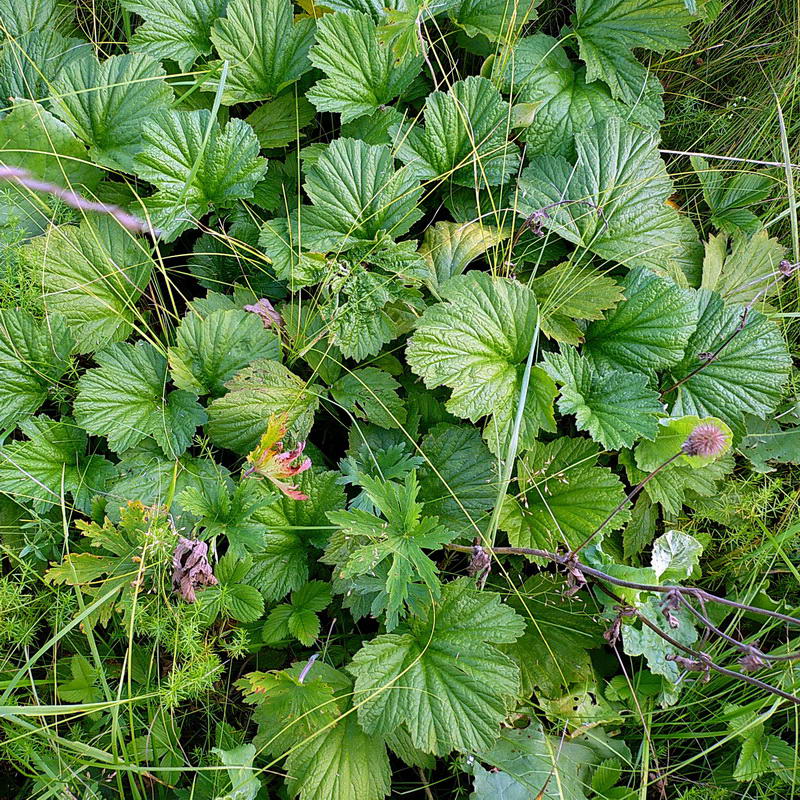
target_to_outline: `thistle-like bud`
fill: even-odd
[[[712,458],[724,453],[727,443],[725,433],[717,426],[711,423],[702,423],[695,427],[684,442],[681,449],[683,454],[689,456],[698,456],[708,458]]]

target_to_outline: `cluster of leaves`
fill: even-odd
[[[41,591],[29,608],[3,619],[0,640],[14,651],[3,667],[4,699],[23,709],[55,685],[54,700],[87,711],[68,726],[94,765],[122,759],[154,797],[266,798],[268,776],[281,761],[287,795],[308,800],[379,800],[391,792],[392,762],[429,771],[452,753],[476,797],[631,798],[628,745],[609,733],[627,711],[621,689],[603,685],[601,633],[616,615],[614,596],[564,599],[561,577],[540,570],[541,560],[508,560],[484,588],[446,548],[475,542],[554,551],[583,548],[587,564],[634,583],[666,585],[698,575],[702,543],[673,525],[685,503],[713,495],[739,453],[763,469],[786,458],[798,431],[775,418],[788,406],[792,359],[772,306],[785,253],[749,209],[765,197],[766,179],[729,183],[696,159],[715,232],[704,244],[692,220],[668,201],[675,190],[658,151],[662,88],[633,51],[661,53],[689,45],[688,27],[713,4],[670,0],[577,0],[561,37],[537,20],[536,3],[456,0],[417,5],[331,0],[324,7],[286,0],[120,0],[133,35],[112,49],[83,40],[62,4],[0,2],[0,95],[12,98],[0,121],[0,224],[15,263],[25,264],[41,297],[36,306],[0,308],[0,488],[4,563],[21,581],[0,583],[0,606]],[[627,589],[622,598],[642,616],[622,625],[622,649],[667,706],[688,686],[674,648],[640,618],[691,648],[700,636],[685,609],[666,617],[654,593]],[[86,797],[109,797],[105,767],[73,773],[33,746],[5,748],[18,767]],[[725,444],[706,457],[679,453],[697,425],[715,426]],[[119,214],[81,213],[50,186],[141,218],[134,230]],[[744,743],[763,761],[788,747],[762,728]],[[34,176],[43,192],[12,178],[16,169]],[[64,638],[54,667],[40,657]],[[212,729],[196,723],[202,707],[212,708]],[[634,505],[625,489],[646,481]]]

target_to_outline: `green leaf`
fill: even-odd
[[[341,138],[332,142],[313,166],[307,168],[304,188],[314,206],[301,208],[303,246],[322,252],[341,249],[346,245],[362,241],[369,241],[384,233],[395,238],[407,232],[423,213],[417,206],[422,190],[413,174],[406,167],[395,172],[391,153],[387,147],[368,145],[358,140]]]
[[[728,236],[724,234],[712,235],[706,245],[701,288],[716,292],[721,295],[726,303],[733,305],[745,305],[758,298],[763,301],[779,290],[780,283],[775,280],[779,273],[780,263],[785,255],[785,250],[778,240],[769,237],[766,231],[760,231],[751,237],[738,236],[734,237],[730,254],[727,253]]]
[[[316,42],[309,53],[313,65],[324,72],[326,77],[320,80],[308,91],[307,96],[318,110],[341,113],[341,122],[346,123],[363,115],[375,112],[383,105],[387,105],[406,89],[419,72],[422,64],[422,57],[412,56],[397,60],[390,47],[379,42],[375,23],[366,13],[351,10],[345,13],[336,13],[323,16],[318,24]]]
[[[691,44],[691,39],[685,29],[692,20],[682,0],[623,0],[616,2],[609,0],[577,0],[572,22],[574,31],[578,38],[581,58],[586,64],[587,81],[603,80],[609,87],[613,96],[634,106],[645,90],[648,72],[632,53],[632,49],[647,49],[662,53],[668,50],[679,51]]]
[[[169,111],[154,117],[143,129],[144,149],[135,158],[136,175],[154,184],[160,191],[148,200],[152,206],[154,224],[164,228],[168,241],[194,225],[196,217],[204,216],[212,207],[226,208],[238,200],[252,197],[254,187],[265,174],[267,167],[266,160],[258,156],[259,144],[254,132],[242,119],[231,119],[223,129],[206,109],[189,112]]]
[[[59,699],[67,703],[99,703],[103,698],[102,692],[97,685],[98,672],[83,655],[77,654],[70,657],[70,671],[73,679],[58,684],[56,689]]]
[[[206,416],[193,395],[181,390],[166,391],[167,360],[148,343],[142,342],[137,345],[122,343],[112,345],[94,356],[100,367],[87,371],[78,382],[74,410],[77,423],[91,434],[106,436],[111,451],[119,453],[136,446],[149,437],[154,439],[169,457],[180,456],[191,442],[197,426],[205,422]]]
[[[455,535],[473,537],[484,528],[488,515],[496,500],[497,491],[496,487],[497,475],[496,461],[482,440],[479,432],[471,426],[442,423],[431,428],[419,446],[425,460],[418,472],[420,487],[420,499],[424,504],[425,514],[436,516],[442,524]]]
[[[44,306],[47,312],[62,314],[73,333],[78,353],[86,353],[129,336],[139,315],[135,305],[145,290],[155,265],[147,245],[127,232],[113,219],[103,217],[77,226],[50,227],[47,236],[33,240],[29,246],[30,257],[40,264]]]
[[[47,511],[52,505],[59,506],[63,503],[62,493],[71,494],[76,507],[85,512],[90,508],[92,496],[103,492],[114,471],[113,465],[100,455],[87,455],[87,436],[70,419],[58,422],[42,415],[22,421],[19,428],[29,439],[9,442],[0,449],[0,491],[8,494],[22,505],[30,505],[37,511]]]
[[[729,427],[719,419],[711,417],[701,419],[699,416],[689,415],[677,418],[660,418],[658,433],[652,442],[641,442],[636,448],[635,455],[637,467],[646,472],[653,471],[680,452],[689,435],[700,425],[714,426],[723,434],[725,442],[721,451],[712,456],[690,456],[683,454],[666,469],[670,469],[679,464],[689,465],[696,468],[705,466],[727,453],[731,446],[733,436]]]
[[[470,37],[485,36],[491,41],[515,40],[519,28],[527,22],[535,20],[537,16],[536,8],[542,0],[535,0],[524,4],[510,3],[505,0],[461,0],[453,4],[449,11],[450,19]]]
[[[122,0],[123,7],[143,18],[144,22],[138,26],[130,41],[131,49],[146,53],[158,59],[170,59],[177,62],[183,72],[188,71],[198,56],[210,54],[212,48],[210,36],[212,23],[223,14],[227,0],[131,0]]]
[[[593,252],[602,258],[618,262],[630,267],[643,266],[663,273],[667,262],[684,258],[690,232],[692,243],[696,243],[697,234],[688,230],[689,223],[665,202],[674,191],[652,135],[612,117],[574,137],[578,163],[575,167],[559,156],[535,156],[520,176],[518,212],[525,217],[544,209],[547,215],[542,224],[567,240]]]
[[[520,459],[518,480],[522,501],[509,497],[505,498],[500,527],[508,533],[510,543],[516,547],[529,547],[554,551],[564,544],[571,549],[580,546],[625,498],[625,489],[618,477],[609,468],[596,466],[599,448],[588,440],[561,437],[547,444],[538,442]],[[605,533],[623,527],[630,514],[624,507],[595,537],[594,541],[601,541]]]
[[[626,301],[621,303],[603,319],[592,323],[586,330],[583,352],[600,365],[632,372],[644,372],[663,369],[680,362],[697,322],[697,310],[691,290],[681,289],[668,279],[661,278],[643,269],[635,269],[621,282]]]
[[[75,343],[61,316],[54,315],[45,322],[38,322],[27,312],[7,309],[0,311],[0,429],[6,429],[32,414],[44,403],[51,391],[55,389],[70,365],[69,356]]]
[[[59,24],[62,12],[59,7],[57,0],[28,0],[24,3],[20,3],[15,0],[0,0],[0,19],[2,19],[2,29],[0,33],[0,42],[4,39],[15,39],[31,31],[47,29]]]
[[[266,149],[283,147],[296,142],[303,136],[302,129],[311,123],[315,115],[315,109],[303,95],[296,96],[294,92],[288,91],[271,101],[259,105],[245,120],[253,128],[262,148]]]
[[[563,262],[535,278],[530,284],[539,304],[541,331],[548,337],[567,344],[577,345],[584,340],[584,332],[573,320],[598,320],[603,318],[603,312],[612,308],[624,299],[621,287],[613,280],[592,267],[576,265],[570,262]]]
[[[184,317],[176,332],[176,345],[169,349],[170,370],[175,384],[181,389],[200,395],[210,394],[218,397],[225,392],[225,382],[229,380],[239,371],[257,359],[280,359],[280,343],[276,333],[265,329],[258,315],[234,309],[213,312],[202,318],[191,312]]]
[[[515,281],[473,271],[452,279],[443,293],[447,300],[427,308],[407,346],[407,359],[414,372],[421,376],[429,389],[444,385],[454,389],[445,407],[452,413],[475,422],[483,416],[492,415],[491,426],[487,429],[486,438],[492,452],[497,453],[505,449],[519,399],[524,365],[537,329],[537,306],[535,296],[529,288]],[[552,404],[557,391],[551,378],[541,369],[533,368],[520,433],[520,447],[525,448],[532,444],[539,429],[555,431]]]
[[[461,224],[447,221],[441,221],[426,229],[423,241],[419,248],[419,254],[425,259],[426,265],[420,276],[432,290],[438,291],[451,278],[464,272],[467,266],[484,253],[507,238],[506,234],[499,229],[478,222]]]
[[[585,68],[574,65],[556,39],[544,34],[536,34],[519,41],[508,56],[499,61],[504,68],[503,76],[507,87],[513,91],[515,123],[524,128],[523,135],[530,154],[549,154],[573,158],[575,154],[573,138],[576,134],[590,129],[607,118],[615,116],[657,132],[663,113],[660,84],[650,76],[632,108],[613,98],[608,88],[601,82],[587,82]]]
[[[800,426],[783,429],[776,423],[772,421],[763,421],[749,417],[747,421],[747,434],[743,437],[740,447],[741,452],[745,454],[756,471],[764,473],[775,471],[775,464],[787,463],[792,464],[800,464]]]
[[[225,607],[231,617],[242,622],[254,622],[262,616],[264,609],[264,599],[257,589],[252,586],[244,584],[235,584],[225,587]]]
[[[257,768],[252,765],[256,755],[256,748],[253,743],[226,750],[216,747],[210,751],[218,756],[222,764],[226,767],[232,790],[225,796],[230,800],[254,800],[261,788],[261,783],[256,773]]]
[[[217,19],[212,28],[211,37],[220,58],[229,62],[229,69],[222,96],[223,104],[257,101],[275,97],[283,89],[296,81],[311,68],[308,53],[314,39],[314,20],[309,18],[293,21],[293,4],[287,0],[230,0],[225,17]],[[217,89],[216,81],[212,80],[203,86],[211,90]]]
[[[434,92],[428,95],[424,109],[425,127],[401,125],[391,133],[398,139],[397,156],[406,163],[415,176],[423,180],[449,179],[457,184],[471,187],[502,184],[519,166],[518,146],[508,141],[510,108],[490,81],[483,77],[473,76],[453,84],[448,93]]]
[[[396,394],[401,385],[388,373],[373,367],[366,367],[346,374],[331,386],[331,396],[344,409],[351,412],[357,417],[364,419],[385,428],[395,428],[402,427],[406,420],[406,412],[403,400]]]
[[[316,390],[277,361],[261,359],[256,361],[236,374],[226,385],[228,393],[212,401],[208,408],[208,435],[215,444],[243,455],[252,450],[258,443],[260,436],[266,429],[271,416],[287,413],[290,432],[297,438],[302,438],[309,432],[319,401]]]
[[[348,671],[356,676],[355,693],[359,721],[367,734],[388,733],[406,724],[413,745],[426,752],[442,755],[453,749],[466,750],[487,747],[496,738],[519,689],[519,672],[514,663],[493,645],[513,643],[523,632],[523,620],[509,608],[501,604],[499,596],[488,592],[478,592],[469,579],[460,579],[443,586],[441,601],[429,606],[425,614],[414,618],[396,634],[382,634],[366,643],[355,655]]]
[[[89,154],[94,161],[104,166],[132,171],[133,158],[142,146],[142,133],[147,122],[166,113],[172,99],[172,91],[163,79],[166,74],[157,61],[144,54],[113,55],[101,64],[94,58],[83,58],[69,65],[56,79],[52,90],[54,111],[76,135],[90,146]]]
[[[640,495],[632,509],[630,522],[626,527],[623,534],[624,560],[629,563],[652,543],[656,533],[656,526],[658,519],[658,509],[650,500],[647,495]]]
[[[306,609],[294,610],[287,623],[289,633],[302,644],[307,647],[312,646],[319,636],[321,625],[319,618],[313,611]]]
[[[674,530],[669,530],[654,540],[651,556],[651,566],[660,582],[666,584],[677,583],[688,579],[699,565],[699,558],[703,549],[702,544],[693,536]]]
[[[716,358],[709,363],[700,360],[699,356],[716,351],[740,326],[742,312],[740,308],[725,306],[721,297],[706,290],[698,290],[699,319],[696,330],[686,346],[686,357],[670,371],[671,382],[686,380],[669,396],[674,397],[671,416],[694,415],[702,417],[714,416],[723,420],[738,434],[743,433],[742,415],[747,413],[762,417],[770,413],[780,400],[791,361],[784,338],[774,323],[755,310],[751,311],[742,330],[732,338]]]

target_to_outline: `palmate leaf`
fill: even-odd
[[[131,49],[141,51],[159,59],[173,59],[183,71],[187,71],[198,56],[210,54],[212,46],[210,36],[212,23],[224,12],[227,0],[149,0],[122,0],[124,8],[142,17],[145,21],[138,26],[130,41]]]
[[[406,56],[399,60],[395,58],[391,48],[379,42],[375,22],[367,14],[349,9],[346,13],[337,13],[323,16],[318,25],[316,40],[310,54],[312,63],[327,75],[309,90],[307,97],[319,111],[340,112],[342,124],[364,115],[371,113],[394,100],[410,83],[421,70],[422,56]]]
[[[406,422],[406,411],[403,401],[397,394],[400,384],[388,373],[374,367],[366,367],[346,374],[331,386],[331,396],[343,408],[357,416],[385,428],[399,428]]]
[[[490,81],[483,77],[473,76],[454,84],[448,93],[434,92],[427,96],[424,112],[425,127],[400,125],[392,129],[393,136],[398,140],[397,155],[409,168],[416,177],[426,180],[449,179],[460,185],[481,187],[503,183],[519,166],[518,146],[508,141],[510,125],[510,108]]]
[[[237,373],[226,385],[228,392],[208,406],[208,435],[217,446],[226,448],[243,455],[252,450],[267,427],[271,416],[287,413],[290,432],[297,438],[303,438],[310,430],[318,404],[318,390],[312,387],[277,361],[260,359]]]
[[[741,307],[725,306],[719,294],[700,289],[697,293],[699,316],[696,330],[687,343],[685,358],[670,370],[671,381],[686,380],[666,398],[672,401],[671,416],[692,415],[718,417],[729,425],[738,436],[744,434],[743,413],[764,417],[774,409],[780,400],[791,362],[785,340],[775,324],[755,310],[750,312],[743,330],[733,337],[716,358],[692,375],[704,363],[699,356],[713,352],[734,333],[741,322]]]
[[[657,392],[649,386],[646,375],[618,370],[599,369],[571,347],[562,347],[561,353],[545,353],[545,370],[561,387],[561,395],[558,401],[558,409],[565,414],[574,414],[577,428],[588,432],[593,439],[609,449],[631,446],[640,437],[653,438],[658,428],[658,416],[663,413],[663,407]]]
[[[443,586],[441,601],[429,605],[423,615],[411,619],[397,634],[381,634],[365,644],[356,654],[348,669],[356,678],[355,693],[359,722],[367,734],[390,733],[403,725],[407,727],[412,744],[422,751],[442,755],[453,749],[466,750],[487,747],[499,735],[500,727],[519,688],[519,670],[513,662],[493,645],[512,643],[523,633],[524,622],[514,611],[501,603],[498,595],[488,592],[478,592],[470,579],[460,579]]]
[[[74,403],[74,411],[78,424],[91,434],[106,436],[110,450],[119,453],[136,446],[149,437],[154,439],[168,456],[179,457],[189,445],[197,427],[205,422],[207,416],[193,394],[180,390],[167,391],[165,387],[167,376],[167,360],[149,343],[142,342],[137,345],[118,343],[95,355],[100,367],[87,371],[77,383],[78,393]]]
[[[316,162],[306,169],[305,190],[314,205],[301,208],[302,240],[305,248],[326,252],[360,241],[369,241],[384,233],[395,238],[407,232],[422,215],[418,205],[422,190],[413,174],[406,168],[395,171],[391,154],[388,147],[368,145],[359,140],[341,138],[332,142]]]
[[[76,226],[50,227],[46,236],[33,240],[29,246],[30,257],[40,264],[44,306],[47,312],[63,315],[74,335],[77,353],[85,353],[125,338],[131,333],[138,315],[135,305],[145,290],[155,265],[148,245],[125,230],[113,218],[102,217]]]
[[[314,20],[309,18],[293,21],[293,7],[289,0],[229,0],[225,17],[217,19],[212,28],[211,37],[220,58],[229,62],[229,69],[222,96],[223,103],[253,102],[271,98],[298,79],[312,67],[307,54],[314,40]],[[215,80],[211,80],[203,86],[213,91],[217,88]]]
[[[164,229],[166,239],[170,240],[190,227],[213,207],[227,208],[238,200],[252,197],[254,187],[263,177],[267,168],[266,160],[259,156],[259,144],[254,132],[242,119],[231,119],[223,129],[206,109],[189,112],[168,111],[150,120],[143,130],[144,149],[135,158],[136,174],[155,185],[160,191],[149,200],[155,225]]]
[[[407,348],[407,359],[414,372],[422,377],[428,389],[443,385],[454,389],[446,407],[451,413],[474,422],[487,415],[493,415],[485,436],[493,453],[501,452],[506,444],[519,400],[523,368],[536,332],[537,308],[535,296],[529,288],[517,282],[473,271],[452,279],[442,292],[447,301],[429,307],[420,320]],[[555,430],[552,405],[557,391],[552,380],[541,368],[533,368],[520,431],[520,448],[531,446],[539,429]]]
[[[56,387],[69,366],[74,341],[61,316],[53,315],[45,322],[39,322],[26,312],[8,309],[0,311],[0,430],[14,425],[37,410],[47,398],[50,390]]]
[[[470,37],[485,36],[491,41],[499,41],[514,40],[520,27],[526,23],[536,19],[537,15],[536,8],[542,0],[534,0],[524,3],[508,2],[508,0],[461,0],[450,5],[449,18]]]
[[[524,127],[523,136],[530,154],[552,154],[574,159],[575,151],[573,137],[578,133],[591,128],[610,116],[616,116],[650,130],[657,130],[663,115],[660,83],[653,77],[648,78],[643,92],[632,108],[614,99],[604,83],[586,81],[586,69],[573,64],[556,39],[542,33],[521,40],[502,63],[505,70],[503,76],[507,87],[514,92],[514,126]]]
[[[624,485],[610,469],[596,466],[598,447],[588,440],[561,437],[547,444],[538,443],[522,457],[519,480],[522,500],[505,497],[500,527],[507,532],[512,546],[544,549],[552,552],[565,543],[570,549],[580,546],[583,542],[625,497]],[[605,533],[623,527],[628,518],[628,512],[624,510],[615,516],[597,536],[594,541],[600,541]]]
[[[10,442],[0,449],[0,491],[8,494],[23,506],[32,506],[35,511],[42,512],[63,503],[62,492],[71,495],[75,507],[85,512],[90,508],[92,496],[103,492],[107,482],[114,474],[114,466],[100,455],[87,455],[87,436],[71,420],[55,421],[43,415],[20,422],[20,430],[27,436],[27,440]]]
[[[634,106],[646,91],[647,71],[631,52],[634,48],[639,49],[646,48],[661,53],[671,50],[680,51],[692,42],[685,28],[693,21],[683,0],[622,0],[618,3],[611,0],[577,0],[575,13],[572,17],[573,29],[578,38],[581,59],[585,62],[587,81],[603,80],[609,87],[613,96]]]
[[[90,154],[95,162],[108,167],[132,171],[134,155],[142,148],[142,132],[147,122],[164,114],[172,100],[172,91],[163,79],[166,74],[157,61],[144,54],[113,55],[101,64],[94,58],[84,58],[70,64],[56,79],[52,90],[54,111],[70,128],[75,134],[90,146]]]
[[[542,223],[563,238],[605,258],[631,267],[644,266],[662,273],[670,260],[682,263],[689,258],[688,251],[697,244],[697,234],[692,232],[690,223],[665,203],[674,190],[652,135],[612,117],[574,137],[578,164],[574,167],[562,157],[536,156],[520,176],[518,212],[526,217],[544,208],[548,216]]]
[[[203,318],[191,312],[182,321],[176,332],[176,345],[169,348],[168,356],[173,380],[179,388],[200,395],[210,394],[218,397],[225,393],[225,382],[256,359],[280,359],[280,345],[277,335],[272,331],[266,330],[257,315],[236,309],[212,312]]]
[[[57,0],[28,0],[24,3],[19,3],[14,0],[0,0],[0,19],[2,23],[0,30],[0,42],[6,38],[15,39],[32,31],[45,30],[59,25],[63,12]]]

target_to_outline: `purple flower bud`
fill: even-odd
[[[719,427],[711,423],[702,423],[694,428],[683,444],[681,449],[683,454],[689,456],[698,456],[708,458],[713,458],[723,453],[727,445],[726,435]]]

